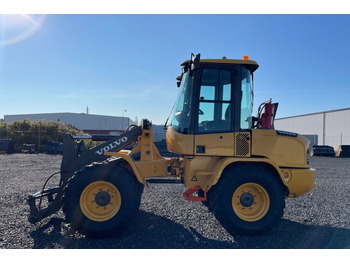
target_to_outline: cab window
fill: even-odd
[[[181,83],[176,102],[172,113],[171,120],[171,125],[176,132],[183,134],[188,134],[189,132],[190,120],[191,110],[192,88],[192,78],[189,74],[188,70],[182,77]]]
[[[252,96],[253,92],[251,74],[249,70],[243,67],[242,70],[241,90],[242,92],[241,106],[240,127],[241,130],[251,129],[252,125],[252,111],[253,103]]]
[[[231,93],[231,70],[209,69],[204,69],[202,70],[199,94],[199,100],[197,114],[198,114],[197,131],[199,133],[224,132],[232,131],[232,118]]]

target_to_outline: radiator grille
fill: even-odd
[[[241,133],[237,134],[236,138],[235,155],[238,156],[245,156],[249,155],[250,149],[250,145],[249,140],[250,134],[248,133]]]

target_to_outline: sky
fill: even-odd
[[[258,63],[259,67],[254,76],[254,116],[260,103],[272,98],[273,102],[279,102],[277,118],[345,108],[350,108],[350,15],[330,14],[147,14],[78,14],[20,15],[6,14],[0,16],[0,119],[9,114],[51,113],[62,112],[85,113],[88,106],[90,114],[120,116],[128,117],[133,120],[147,118],[155,124],[164,124],[169,115],[175,101],[177,93],[176,78],[181,72],[180,64],[190,58],[191,53],[200,53],[202,58],[226,58],[239,59],[246,55]]]

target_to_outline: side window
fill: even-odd
[[[231,71],[227,70],[211,69],[203,69],[202,72],[201,82],[199,94],[199,102],[198,115],[197,132],[200,133],[223,132],[227,132],[232,130],[232,118],[231,93]]]
[[[252,123],[252,109],[253,105],[252,100],[252,90],[251,75],[249,70],[245,68],[242,68],[242,79],[241,86],[242,96],[241,105],[240,128],[243,129],[251,129]]]

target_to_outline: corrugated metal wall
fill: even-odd
[[[336,148],[340,145],[350,145],[350,109],[342,111],[327,112],[325,115],[325,132],[326,134],[325,139],[325,143],[330,145]],[[333,146],[337,144],[337,147]]]
[[[350,145],[350,108],[345,109],[329,111],[312,114],[298,116],[278,119],[275,120],[275,129],[280,130],[295,132],[300,134],[307,135],[310,140],[309,135],[316,135],[318,139],[318,145],[328,145],[334,147],[335,150],[337,150],[339,145]]]

